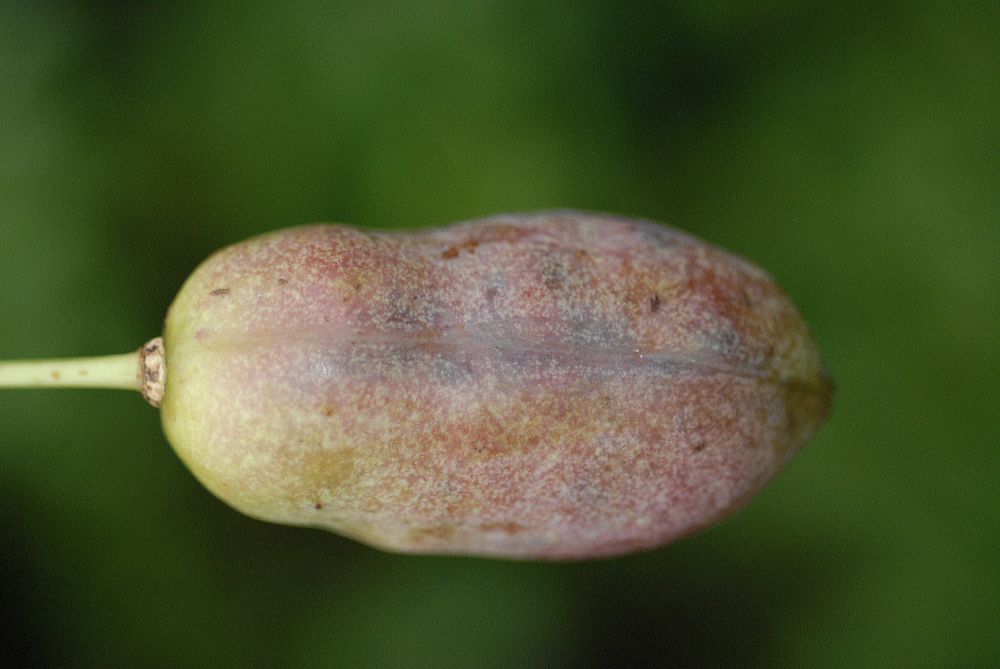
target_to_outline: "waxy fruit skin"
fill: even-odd
[[[314,225],[278,231],[221,250],[196,269],[169,310],[165,336],[168,374],[162,410],[165,433],[181,458],[214,495],[251,516],[281,523],[321,527],[391,551],[551,559],[603,557],[658,546],[719,520],[760,490],[812,436],[829,412],[833,388],[810,334],[791,301],[765,272],[717,247],[659,224],[598,214],[558,211],[496,217],[417,232],[374,232],[336,225]]]

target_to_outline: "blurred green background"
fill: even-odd
[[[770,270],[798,302],[839,382],[833,419],[783,476],[740,514],[700,535],[651,553],[597,562],[546,564],[387,555],[324,532],[266,525],[233,512],[203,490],[169,450],[154,412],[136,397],[116,392],[4,392],[0,397],[0,570],[4,665],[111,666],[563,667],[642,666],[976,667],[1000,664],[1000,443],[996,424],[1000,367],[1000,12],[996,3],[677,2],[673,3],[564,2],[536,4],[440,2],[317,2],[223,3],[1,2],[0,15],[0,358],[124,352],[157,333],[171,298],[194,266],[216,248],[260,232],[318,219],[390,228],[426,226],[501,212],[568,206],[665,220],[748,257]]]

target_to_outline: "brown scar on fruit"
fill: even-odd
[[[453,535],[454,529],[449,526],[442,525],[422,528],[413,528],[408,534],[410,539],[416,543],[422,543],[431,540],[447,540]]]
[[[482,242],[478,239],[469,239],[456,246],[451,246],[442,253],[442,258],[451,259],[458,257],[460,250],[470,254],[474,254],[476,249]]]
[[[509,534],[516,534],[521,532],[526,529],[525,526],[515,522],[505,522],[501,523],[486,523],[479,526],[479,530],[486,532],[500,531]]]
[[[470,254],[474,254],[479,246],[484,245],[502,243],[514,243],[534,234],[534,231],[524,229],[518,226],[512,225],[495,224],[482,226],[475,230],[474,235],[448,247],[440,254],[443,259],[455,259],[463,252]]]
[[[232,291],[228,288],[216,288],[210,292],[210,295],[217,297],[229,295]]]

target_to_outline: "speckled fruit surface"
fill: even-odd
[[[761,489],[814,433],[828,413],[833,389],[812,338],[792,302],[764,271],[703,241],[655,223],[571,211],[489,218],[421,232],[372,233],[344,226],[314,225],[279,231],[226,248],[207,259],[188,280],[169,311],[165,335],[168,374],[161,415],[170,443],[199,479],[221,499],[251,516],[283,523],[320,526],[389,550],[554,559],[597,557],[657,546],[719,520]]]

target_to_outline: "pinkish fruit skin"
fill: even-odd
[[[249,515],[275,522],[322,527],[394,551],[553,559],[607,556],[658,546],[717,521],[759,491],[815,432],[828,413],[833,389],[811,336],[792,303],[766,272],[709,244],[655,223],[571,211],[491,218],[415,233],[378,233],[331,225],[304,226],[258,237],[218,252],[192,274],[169,311],[166,330],[167,383],[162,416],[168,439],[193,472],[216,496]]]

